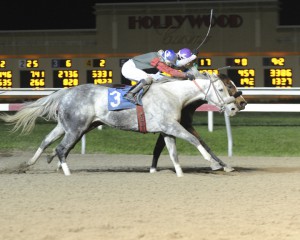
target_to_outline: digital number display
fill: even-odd
[[[106,66],[106,59],[91,59],[93,60],[88,60],[87,62],[87,66],[90,66],[96,68],[102,68]]]
[[[9,89],[11,88],[13,84],[12,79],[12,71],[10,70],[6,70],[8,71],[0,71],[0,88],[3,89]]]
[[[226,58],[226,66],[233,66],[231,67],[238,66],[244,66],[242,67],[248,66],[248,59],[246,58]]]
[[[72,60],[70,59],[52,59],[51,64],[52,68],[68,68],[72,67]]]
[[[292,69],[288,68],[275,68],[277,69],[272,68],[270,69],[265,69],[264,72],[264,80],[265,78],[264,86],[267,87],[292,87],[293,85],[293,76]]]
[[[21,71],[20,72],[20,87],[23,88],[41,88],[45,87],[45,75],[46,75],[44,70],[23,70]]]
[[[6,60],[0,60],[0,68],[6,68]]]
[[[264,57],[263,60],[263,66],[285,66],[285,58],[283,57]]]
[[[2,90],[13,88],[67,88],[87,83],[103,85],[108,84],[120,84],[133,85],[137,82],[125,78],[122,74],[121,70],[124,63],[129,60],[133,54],[126,54],[122,57],[115,57],[115,55],[107,55],[103,54],[89,57],[78,55],[48,55],[27,55],[19,58],[1,55],[0,60],[0,89]],[[228,75],[238,87],[274,87],[279,88],[296,87],[300,87],[300,58],[300,54],[284,52],[282,55],[277,52],[265,52],[261,55],[253,54],[253,52],[241,52],[241,53],[222,55],[212,53],[208,53],[196,59],[199,73],[206,72],[210,74],[218,74],[223,73]],[[155,73],[159,70],[152,68],[143,70],[149,74]]]
[[[19,67],[22,68],[38,68],[39,66],[39,61],[36,59],[23,59],[19,60]]]
[[[212,60],[209,58],[198,58],[198,66],[201,67],[210,67],[212,64]]]
[[[253,69],[228,69],[227,72],[228,75],[236,85],[238,87],[254,87],[255,85],[255,70]]]
[[[200,69],[199,72],[201,73],[205,73],[206,72],[210,74],[216,73],[214,74],[219,74],[219,70],[215,69]]]
[[[113,71],[111,70],[87,70],[87,83],[100,84],[109,84],[113,83]]]
[[[76,86],[79,84],[79,75],[78,70],[54,70],[53,73],[53,84],[54,88],[66,88]]]

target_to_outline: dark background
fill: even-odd
[[[51,29],[95,29],[95,16],[93,13],[95,3],[110,3],[138,2],[140,1],[118,1],[84,0],[39,0],[41,1],[33,0],[26,1],[0,0],[0,30],[28,30]],[[291,4],[290,1],[284,0],[280,0],[279,20],[278,25],[300,25],[300,17],[298,16],[300,8],[298,4]],[[177,2],[175,1],[168,0],[160,1],[152,0],[149,2]],[[180,0],[183,2],[186,0]]]

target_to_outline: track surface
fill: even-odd
[[[47,164],[43,156],[34,167],[25,173],[19,174],[11,170],[31,157],[32,153],[14,153],[0,153],[0,239],[11,240],[31,239],[32,240],[97,239],[112,240],[143,239],[230,240],[254,239],[259,240],[300,240],[300,158],[232,157],[222,157],[222,160],[234,167],[237,171],[231,173],[213,172],[208,168],[208,163],[199,156],[179,156],[185,174],[183,178],[176,177],[168,156],[163,156],[159,163],[160,171],[154,174],[148,173],[152,156],[144,155],[108,155],[102,154],[90,155],[70,154],[68,162],[72,175],[67,177],[61,172],[55,172],[56,163]]]

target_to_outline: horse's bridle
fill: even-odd
[[[230,97],[226,100],[225,100],[221,97],[214,84],[213,83],[219,80],[220,81],[223,81],[222,80],[218,78],[214,80],[213,80],[210,75],[207,75],[209,79],[210,83],[206,92],[203,90],[195,80],[193,80],[194,83],[200,91],[204,93],[205,97],[204,96],[204,100],[208,101],[208,99],[207,97],[211,87],[213,88],[215,92],[218,99],[218,103],[210,99],[209,101],[211,102],[218,107],[219,107],[220,111],[220,112],[224,112],[227,105],[235,101],[235,97]],[[224,91],[225,89],[225,85],[222,83],[224,86]]]

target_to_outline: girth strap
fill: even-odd
[[[146,122],[143,106],[139,105],[136,105],[137,115],[138,124],[139,130],[141,133],[147,133]]]

